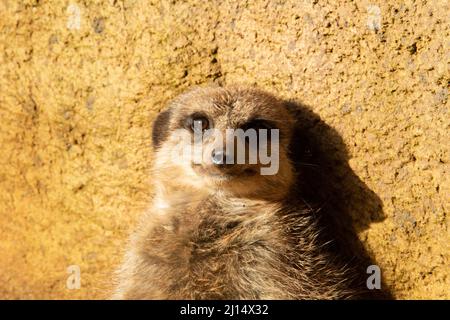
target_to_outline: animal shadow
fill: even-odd
[[[363,289],[367,294],[362,298],[375,299],[393,299],[391,291],[386,285],[382,277],[382,290],[367,290],[366,281],[370,274],[366,274],[367,266],[377,264],[363,246],[357,235],[361,231],[368,229],[371,224],[383,221],[385,218],[382,201],[353,171],[348,163],[349,157],[346,146],[341,136],[308,107],[300,103],[292,101],[286,101],[287,106],[297,119],[295,137],[290,148],[293,154],[292,158],[299,174],[296,195],[316,212],[325,242],[329,242],[329,249],[345,263],[350,264],[356,268],[358,274],[355,285]]]

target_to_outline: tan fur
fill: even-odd
[[[156,152],[152,175],[155,182],[155,197],[151,208],[142,218],[138,228],[132,236],[122,267],[118,271],[118,286],[113,298],[118,299],[328,299],[349,298],[357,295],[357,291],[350,288],[349,270],[337,262],[324,248],[324,244],[318,240],[320,229],[311,210],[291,204],[292,190],[297,174],[289,158],[289,143],[292,137],[295,120],[282,102],[271,95],[255,89],[234,87],[230,88],[197,88],[178,97],[170,106],[171,118],[160,131],[168,130]],[[171,134],[179,125],[182,118],[200,110],[214,119],[214,126],[222,130],[233,128],[255,116],[272,120],[280,130],[280,169],[277,175],[270,176],[255,175],[230,179],[219,179],[204,173],[188,162],[169,156],[177,141]],[[204,169],[208,169],[211,164],[206,164]]]

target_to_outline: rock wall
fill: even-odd
[[[351,3],[336,1],[131,1],[78,1],[0,0],[0,7],[0,293],[0,298],[103,298],[108,296],[112,272],[120,261],[126,238],[138,215],[148,206],[152,191],[150,133],[151,121],[170,99],[188,87],[215,82],[221,84],[255,84],[285,98],[304,102],[340,135],[348,150],[348,164],[355,174],[381,200],[383,217],[360,228],[359,214],[364,215],[364,206],[353,210],[354,223],[366,249],[376,261],[396,298],[449,298],[449,162],[450,10],[448,1],[358,1]],[[67,289],[68,269],[72,265],[80,266],[81,289]]]

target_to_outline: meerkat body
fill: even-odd
[[[141,219],[137,229],[131,238],[124,262],[118,272],[119,283],[114,298],[119,299],[336,299],[357,297],[360,291],[351,288],[352,269],[343,266],[326,249],[326,244],[321,241],[319,235],[321,231],[313,210],[307,207],[295,194],[295,182],[302,174],[295,170],[289,155],[295,121],[283,102],[268,94],[254,89],[228,88],[207,88],[193,90],[177,98],[167,111],[160,114],[154,125],[153,138],[155,153],[153,176],[155,183],[155,196],[151,207]],[[193,121],[200,121],[205,128],[212,127],[222,131],[228,128],[264,127],[279,130],[279,168],[276,174],[265,176],[257,173],[262,164],[228,166],[207,161],[199,165],[174,157],[172,151],[179,143],[179,137],[172,134],[176,129],[185,138],[191,139]],[[203,142],[206,155],[217,146],[214,139],[207,139]]]

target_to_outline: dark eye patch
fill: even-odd
[[[196,123],[198,124],[202,131],[204,131],[211,128],[212,124],[209,118],[203,113],[194,113],[184,119],[183,120],[183,127],[190,131],[194,132],[195,127]]]
[[[276,129],[276,128],[272,122],[267,120],[261,119],[252,119],[241,126],[241,129],[246,130],[250,129],[254,129],[258,131],[260,129],[265,129],[269,130],[272,129]]]
[[[271,134],[271,130],[273,129],[277,129],[274,123],[268,120],[256,118],[251,120],[250,120],[241,126],[240,128],[245,131],[250,129],[254,129],[256,132],[258,140],[259,142],[260,136],[259,138],[260,134],[259,130],[264,129],[268,131],[266,131],[267,135],[267,139],[270,140],[272,135]]]

